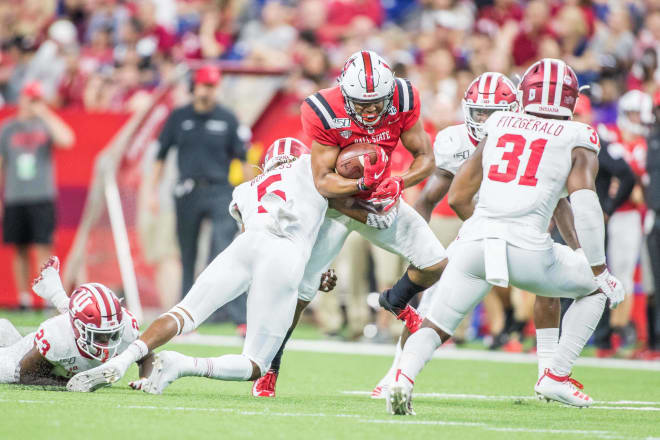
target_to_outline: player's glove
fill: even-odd
[[[367,220],[366,224],[371,227],[378,229],[386,229],[390,227],[393,223],[398,213],[398,207],[394,207],[394,208],[387,210],[382,214],[370,213],[367,214]]]
[[[68,304],[69,300],[64,289],[59,275],[60,263],[58,257],[52,255],[42,266],[39,274],[34,280],[32,284],[32,289],[37,295],[53,304],[60,312],[68,310]]]
[[[334,269],[330,269],[321,275],[321,281],[319,286],[319,290],[325,292],[329,292],[333,290],[336,285],[337,277]]]
[[[145,384],[148,380],[148,378],[141,378],[137,380],[129,382],[129,387],[133,389],[134,390],[142,390]]]
[[[384,203],[383,210],[384,212],[388,212],[391,208],[395,206],[399,199],[404,188],[403,178],[397,176],[389,177],[379,184],[376,190],[372,194],[370,201],[376,202],[379,201],[388,201]]]
[[[625,298],[625,294],[622,283],[606,269],[602,273],[594,277],[594,279],[602,292],[606,295],[610,302],[610,308],[613,309],[617,307]]]
[[[362,191],[370,190],[379,184],[382,180],[387,166],[388,158],[386,151],[379,147],[378,146],[376,163],[372,164],[368,155],[363,155],[364,169],[364,173],[362,178],[358,179],[358,188]]]

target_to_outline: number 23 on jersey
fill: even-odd
[[[517,134],[504,134],[497,140],[496,148],[506,148],[499,162],[490,166],[488,173],[489,180],[507,183],[516,179],[521,163],[521,157],[528,146],[531,151],[523,174],[518,180],[516,184],[526,186],[536,186],[538,182],[536,174],[548,140],[544,138],[538,138],[529,142],[524,136]],[[501,172],[500,169],[506,164],[505,172]]]

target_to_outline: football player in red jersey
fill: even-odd
[[[429,136],[424,130],[420,118],[420,100],[418,91],[408,80],[395,77],[387,62],[373,51],[359,51],[350,56],[345,64],[337,86],[320,91],[306,98],[301,107],[302,130],[312,139],[312,170],[317,190],[330,200],[329,209],[306,268],[299,290],[299,305],[294,323],[272,364],[269,373],[256,382],[252,393],[256,396],[273,396],[282,351],[302,309],[312,300],[318,290],[318,280],[339,252],[346,238],[352,231],[356,231],[378,246],[406,258],[411,264],[403,277],[390,289],[382,293],[379,300],[381,305],[406,322],[406,326],[413,332],[421,322],[418,313],[407,304],[412,297],[434,284],[439,278],[447,262],[445,250],[424,219],[400,197],[403,189],[417,184],[430,175],[435,164]],[[335,172],[335,164],[341,149],[356,143],[368,143],[378,145],[383,151],[374,165],[366,158],[363,177],[349,180]],[[408,170],[400,176],[390,176],[389,158],[399,141],[415,157]],[[376,215],[368,210],[380,211]]]

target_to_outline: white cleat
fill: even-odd
[[[116,364],[109,360],[107,363],[95,368],[77,374],[69,380],[66,387],[68,391],[79,392],[93,392],[100,388],[106,387],[120,380],[123,375],[120,368]]]
[[[412,405],[412,393],[414,382],[404,375],[398,369],[396,379],[386,390],[385,394],[386,404],[386,408],[389,413],[395,415],[415,415]]]
[[[177,365],[182,358],[186,357],[179,353],[171,351],[162,351],[156,355],[152,372],[142,386],[143,391],[150,394],[160,394],[174,381],[179,378],[179,369]]]
[[[390,386],[394,380],[394,377],[391,375],[387,375],[382,378],[374,389],[372,390],[370,398],[373,399],[385,399],[387,393]]]
[[[588,407],[594,404],[594,400],[588,395],[582,391],[582,385],[578,382],[568,376],[558,376],[550,372],[550,370],[546,369],[543,376],[538,381],[534,388],[537,395],[540,400],[555,401],[568,405],[578,407]]]

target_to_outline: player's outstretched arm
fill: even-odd
[[[334,171],[337,158],[340,152],[340,147],[326,145],[313,141],[311,157],[313,177],[317,189],[321,195],[327,198],[333,198],[344,197],[356,194],[361,190],[358,187],[358,179],[349,179],[342,176]]]
[[[351,198],[345,198],[341,199],[330,199],[329,203],[329,207],[334,209],[351,218],[376,229],[387,229],[392,225],[398,212],[398,208],[390,209],[383,212],[374,212],[360,207],[355,204],[355,199]]]
[[[483,175],[482,162],[483,149],[487,138],[484,138],[478,145],[474,153],[461,167],[458,171],[451,184],[449,191],[448,200],[451,207],[463,221],[470,217],[474,211],[474,197],[479,190],[482,180]]]
[[[553,219],[563,239],[570,248],[574,250],[580,248],[580,246],[574,224],[574,218],[572,209],[570,203],[567,198],[561,198],[558,202],[553,215]]]
[[[416,201],[413,206],[416,211],[428,222],[436,205],[440,202],[447,193],[454,177],[450,172],[441,169],[437,169],[429,178],[426,184],[422,189]]]
[[[413,155],[414,159],[409,168],[404,174],[400,176],[403,180],[403,187],[408,188],[417,184],[431,175],[435,165],[435,161],[431,144],[430,138],[424,129],[421,120],[418,120],[411,128],[403,132],[400,138],[403,145]]]
[[[29,352],[24,356],[20,362],[19,379],[19,383],[25,385],[60,386],[65,386],[67,382],[66,378],[55,376],[52,374],[53,366],[46,358],[45,359],[34,345]]]

